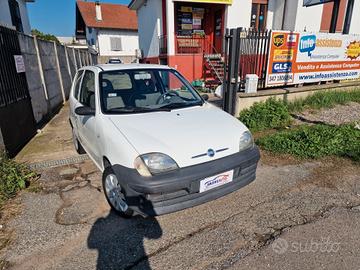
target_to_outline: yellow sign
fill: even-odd
[[[231,5],[233,1],[234,0],[173,0],[175,1],[188,2],[201,3],[205,3],[222,4],[227,4]]]
[[[278,61],[292,61],[294,53],[293,49],[276,49],[278,50],[274,50],[274,55],[273,60]]]
[[[191,13],[192,11],[192,7],[181,6],[181,12],[187,12]]]
[[[358,41],[352,41],[347,47],[346,51],[347,57],[353,60],[358,58],[360,55],[360,42]]]

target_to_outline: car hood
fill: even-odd
[[[133,146],[139,154],[158,152],[166,154],[175,160],[180,167],[185,167],[217,159],[238,152],[239,148],[239,140],[242,133],[248,129],[237,119],[210,104],[206,103],[202,106],[199,106],[173,110],[169,112],[165,111],[136,114],[109,115],[108,118]],[[212,158],[206,154],[209,149],[213,149],[216,153]]]

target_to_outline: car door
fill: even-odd
[[[78,131],[79,139],[81,143],[85,150],[96,163],[101,164],[101,160],[98,131],[99,132],[97,124],[96,117],[97,113],[95,113],[95,116],[87,116],[77,115],[77,119]],[[81,106],[86,106],[91,108],[96,111],[99,109],[96,105],[97,95],[95,89],[95,73],[89,70],[86,70],[83,76],[80,89],[79,98],[79,102]]]
[[[70,113],[70,119],[72,127],[73,128],[76,135],[78,138],[78,126],[77,121],[78,119],[76,114],[75,113],[75,108],[76,108],[82,105],[78,102],[79,96],[79,95],[82,78],[83,78],[84,70],[79,70],[76,75],[73,83],[69,99]]]

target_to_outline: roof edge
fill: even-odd
[[[128,6],[129,9],[133,10],[137,10],[142,6],[144,5],[146,0],[131,0],[131,1]]]

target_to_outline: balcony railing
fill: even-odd
[[[159,55],[167,55],[167,36],[160,36],[159,39]]]

